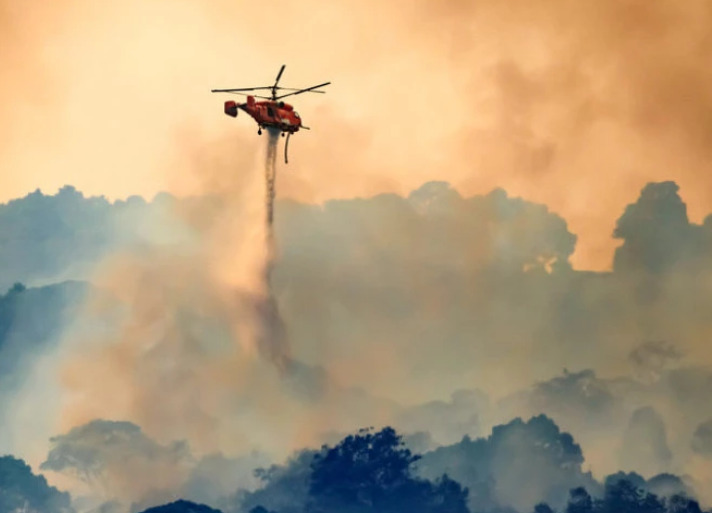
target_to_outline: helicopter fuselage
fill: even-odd
[[[224,105],[225,114],[236,118],[238,114],[238,109],[242,110],[248,114],[256,121],[260,128],[276,128],[283,132],[294,133],[298,131],[302,126],[302,122],[298,113],[294,110],[293,106],[282,101],[274,101],[270,100],[257,102],[253,96],[247,96],[247,102],[243,103],[239,103],[232,101],[226,101]]]

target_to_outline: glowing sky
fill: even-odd
[[[290,165],[279,174],[278,196],[312,201],[394,192],[405,194],[429,180],[448,180],[463,194],[484,193],[499,185],[512,194],[546,204],[566,219],[579,240],[573,262],[579,268],[608,269],[616,242],[610,236],[617,218],[647,182],[671,179],[678,183],[692,219],[698,222],[712,210],[712,188],[708,174],[712,132],[711,7],[705,0],[619,1],[428,1],[252,2],[181,0],[74,1],[51,4],[37,0],[0,1],[0,201],[22,196],[38,187],[49,194],[68,183],[88,194],[117,198],[166,190],[179,194],[198,194],[209,188],[200,165],[218,141],[233,140],[231,151],[251,156],[259,141],[253,121],[241,115],[236,121],[223,115],[222,102],[231,97],[209,93],[212,88],[270,85],[281,64],[287,64],[281,85],[300,88],[331,80],[327,95],[300,95],[293,102],[312,131],[297,135],[290,145]]]

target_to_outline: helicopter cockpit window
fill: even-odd
[[[294,114],[297,119],[300,119],[300,116],[298,112],[294,111]]]

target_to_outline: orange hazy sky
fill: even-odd
[[[120,198],[135,194],[151,197],[161,189],[184,195],[204,192],[210,187],[201,177],[211,159],[253,154],[260,142],[253,121],[241,115],[236,121],[223,115],[221,102],[232,97],[209,93],[211,88],[269,85],[282,63],[287,65],[281,85],[301,88],[329,80],[328,95],[298,95],[293,102],[312,132],[300,133],[290,142],[290,166],[280,168],[278,195],[310,202],[390,192],[405,194],[429,180],[447,180],[466,196],[504,187],[510,194],[546,204],[566,219],[579,240],[573,260],[577,268],[608,269],[616,242],[610,237],[617,218],[648,181],[676,180],[694,222],[712,212],[712,180],[709,175],[712,134],[712,72],[708,66],[712,45],[712,6],[704,0],[608,0],[476,1],[454,0],[247,2],[221,0],[152,0],[45,2],[38,0],[0,0],[0,202],[40,189],[49,194],[70,183],[86,194]],[[235,166],[235,174],[257,172],[248,166]]]

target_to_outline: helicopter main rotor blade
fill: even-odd
[[[220,91],[223,92],[228,92],[229,94],[233,94],[245,96],[253,96],[253,97],[262,99],[271,100],[271,98],[263,96],[257,95],[250,95],[246,93],[241,92],[229,91]]]
[[[293,88],[280,87],[276,87],[277,90],[293,91],[297,92],[298,91],[303,91],[303,89]],[[311,92],[324,94],[326,92],[324,91],[309,91]]]
[[[264,86],[262,87],[243,88],[227,89],[214,89],[210,91],[213,92],[230,92],[245,91],[266,90],[270,90],[273,88],[269,86]]]
[[[302,91],[302,89],[294,88],[283,87],[277,86],[278,87],[264,86],[259,87],[245,88],[223,89],[214,89],[210,92],[228,92],[228,93],[244,91],[270,90],[277,89],[275,90],[294,91]],[[317,93],[325,93],[325,91],[310,91]]]
[[[328,82],[321,84],[304,89],[298,90],[298,91],[279,96],[275,99],[279,99],[293,95],[300,94],[304,92],[319,92],[323,93],[325,91],[313,91],[313,90],[330,84],[332,82]]]
[[[273,88],[276,88],[279,81],[286,66],[287,65],[282,65],[282,66],[276,78]]]

